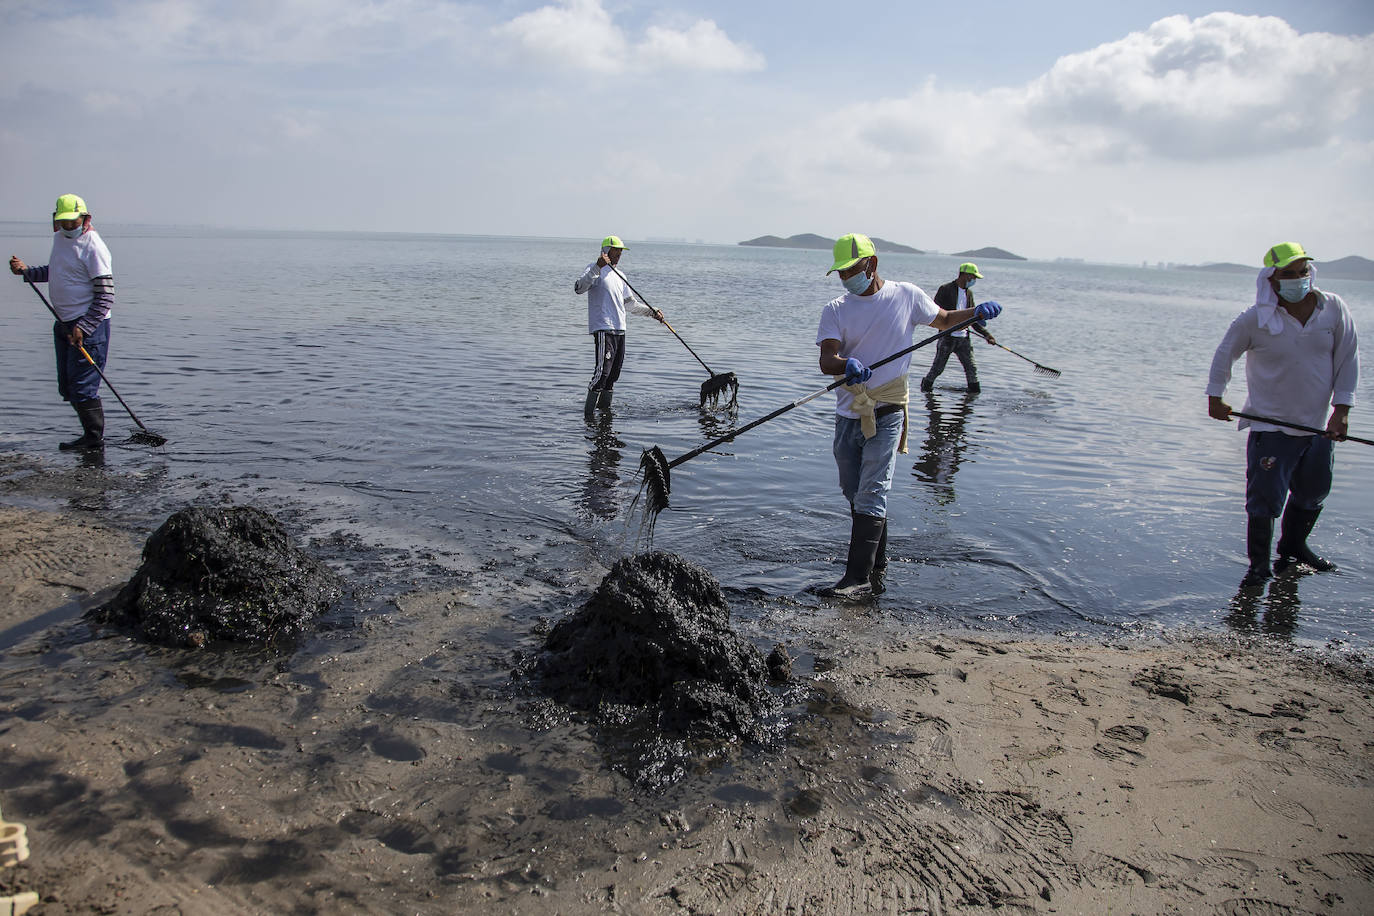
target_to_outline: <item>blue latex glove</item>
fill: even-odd
[[[848,386],[865,382],[872,376],[872,370],[866,367],[858,360],[851,357],[846,360],[844,381]]]
[[[1002,307],[998,302],[990,300],[978,304],[974,309],[976,317],[980,320],[986,320],[997,317],[1001,313]]]

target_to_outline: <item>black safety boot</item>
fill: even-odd
[[[1260,586],[1271,577],[1270,550],[1273,531],[1273,519],[1266,516],[1249,516],[1247,528],[1247,553],[1249,560],[1249,567],[1241,583],[1242,587]]]
[[[882,531],[875,556],[873,568],[869,576],[869,582],[871,591],[874,596],[881,595],[886,591],[885,580],[888,562],[886,554],[887,538],[887,520],[884,518]]]
[[[1322,509],[1303,509],[1295,507],[1290,501],[1283,514],[1277,550],[1278,558],[1274,565],[1275,572],[1281,574],[1301,562],[1318,571],[1332,571],[1336,569],[1335,564],[1315,554],[1307,545],[1307,538],[1321,513]]]
[[[83,434],[80,438],[60,443],[59,448],[64,451],[104,449],[103,433],[104,427],[103,405],[99,398],[94,398],[73,405],[83,428]]]
[[[835,597],[851,600],[861,600],[871,597],[873,593],[869,578],[874,568],[876,556],[885,526],[885,518],[854,513],[845,575],[835,585],[819,589],[818,594],[827,597]]]

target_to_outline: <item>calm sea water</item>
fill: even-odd
[[[593,358],[573,280],[595,253],[594,241],[386,235],[240,233],[101,226],[115,259],[118,297],[109,377],[143,422],[172,441],[164,450],[108,449],[107,471],[148,481],[134,504],[112,506],[151,525],[190,500],[229,499],[289,512],[301,536],[390,548],[389,579],[413,583],[502,564],[595,570],[635,548],[641,517],[632,511],[641,450],[656,444],[671,458],[829,383],[816,369],[815,329],[821,306],[839,291],[822,252],[632,242],[622,266],[630,279],[716,372],[734,371],[742,382],[737,416],[700,411],[696,401],[705,371],[673,336],[650,320],[631,318],[626,363],[610,419],[588,424],[580,411]],[[1000,342],[1064,373],[1050,380],[1010,353],[976,343],[983,392],[968,396],[955,360],[929,396],[914,394],[910,454],[900,458],[891,504],[890,589],[862,625],[915,631],[953,625],[1047,634],[1151,631],[1159,627],[1248,628],[1306,642],[1374,646],[1374,447],[1338,445],[1336,485],[1312,541],[1341,571],[1283,579],[1255,601],[1235,600],[1244,566],[1243,433],[1206,417],[1203,389],[1212,351],[1232,318],[1252,299],[1252,276],[1079,264],[987,261],[977,292],[1007,308],[993,326]],[[678,467],[652,544],[706,566],[737,599],[737,613],[833,614],[804,589],[839,577],[849,526],[829,450],[834,404],[827,395]],[[1,450],[42,456],[56,466],[79,461],[54,449],[77,425],[54,391],[47,312],[18,279],[0,285]],[[933,290],[956,272],[953,257],[883,255],[880,273]],[[45,263],[49,244],[43,224],[0,224],[5,246],[31,263]],[[1317,280],[1345,297],[1365,333],[1374,335],[1374,283]],[[1374,368],[1367,369],[1353,416],[1356,434],[1374,437]],[[112,438],[134,428],[113,397],[105,398]],[[912,376],[924,372],[934,346],[916,353]],[[1243,363],[1228,400],[1243,402]]]

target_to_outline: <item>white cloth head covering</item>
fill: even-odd
[[[1282,330],[1282,320],[1277,311],[1279,304],[1277,296],[1270,282],[1272,276],[1276,268],[1272,267],[1265,267],[1259,271],[1256,282],[1257,286],[1255,304],[1258,308],[1257,315],[1259,326],[1267,330],[1273,335],[1278,335]]]

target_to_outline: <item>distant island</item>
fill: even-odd
[[[979,249],[953,253],[953,257],[962,257],[988,259],[1000,259],[1024,261],[1028,259],[996,247],[985,247]]]
[[[1317,279],[1368,280],[1374,280],[1374,261],[1358,256],[1350,256],[1331,261],[1317,260]],[[1254,273],[1258,271],[1258,266],[1244,265],[1228,262],[1221,262],[1198,265],[1175,265],[1177,269],[1232,273]]]
[[[737,243],[743,246],[822,250],[831,251],[836,240],[813,234],[805,233],[783,238],[773,235],[767,235]],[[875,236],[870,236],[880,254],[890,253],[925,254],[922,250],[892,242]]]

